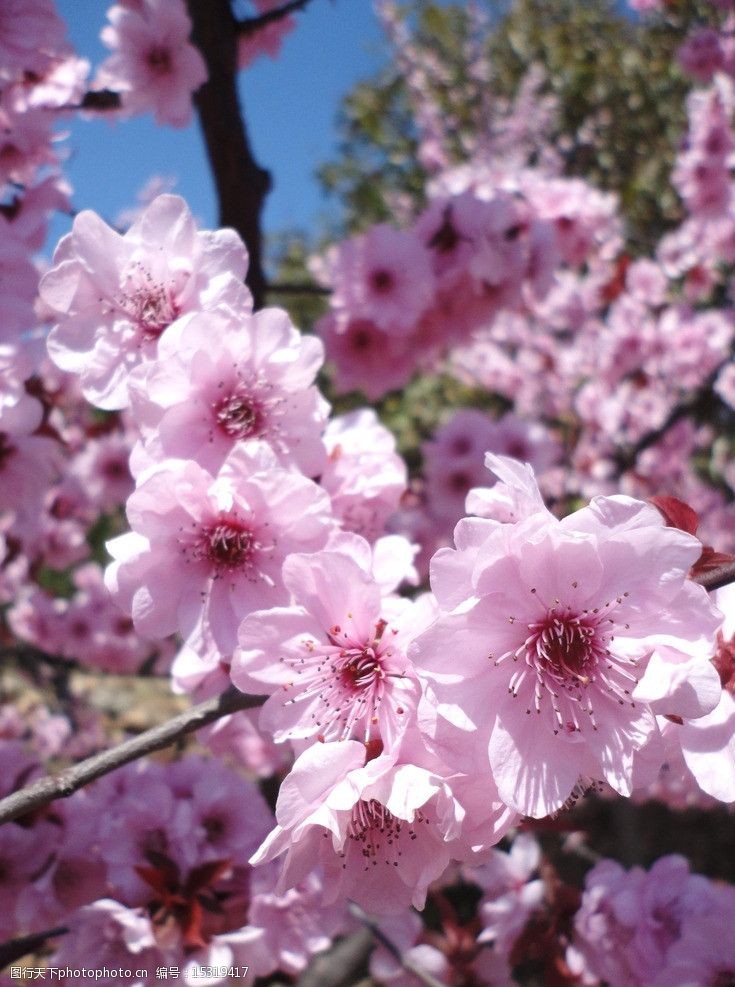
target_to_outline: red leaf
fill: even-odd
[[[668,526],[684,531],[692,535],[696,534],[699,519],[697,513],[686,503],[674,497],[663,495],[650,498],[649,502],[659,510]]]
[[[185,893],[190,896],[219,880],[231,867],[231,862],[227,859],[221,859],[205,863],[193,869],[188,876],[185,887]]]
[[[632,259],[627,254],[622,254],[616,259],[614,272],[610,281],[601,288],[601,296],[603,301],[608,303],[613,301],[621,294],[625,287],[626,275]]]
[[[160,896],[164,899],[168,898],[171,889],[167,874],[163,870],[153,867],[149,867],[137,865],[133,868],[139,876]]]
[[[205,947],[208,943],[203,937],[201,926],[203,915],[201,906],[197,900],[194,900],[189,903],[186,914],[182,922],[182,929],[185,948],[190,950]]]

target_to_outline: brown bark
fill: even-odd
[[[208,80],[196,94],[194,98],[213,176],[219,207],[219,225],[233,228],[240,234],[249,252],[249,266],[246,281],[252,293],[256,310],[265,302],[266,283],[263,265],[262,209],[271,184],[270,174],[257,163],[250,144],[237,89],[237,44],[239,25],[232,12],[229,0],[186,0],[192,21],[192,40],[204,57],[208,72]]]

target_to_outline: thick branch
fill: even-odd
[[[67,933],[68,929],[64,927],[60,927],[29,935],[0,943],[0,970],[4,969],[7,965],[35,951],[44,946],[47,940]]]
[[[710,592],[729,584],[735,582],[735,562],[729,562],[709,571],[706,571],[692,577],[693,581],[701,585]]]
[[[264,304],[266,287],[263,266],[263,251],[261,216],[264,200],[271,186],[270,174],[257,164],[249,141],[237,91],[237,58],[238,26],[231,9],[230,0],[186,0],[193,25],[192,40],[201,52],[207,65],[208,79],[194,97],[213,175],[219,206],[219,225],[232,227],[242,236],[249,253],[249,267],[246,281],[253,295],[255,307],[260,308]]]
[[[60,927],[29,935],[0,943],[0,971],[9,964],[44,946],[47,940],[67,933],[68,929],[64,927]]]
[[[237,28],[240,35],[249,35],[255,33],[264,27],[280,20],[292,13],[296,12],[305,8],[311,0],[290,0],[290,1],[261,15],[256,16],[243,19],[237,22]]]
[[[231,713],[261,705],[264,699],[247,695],[232,687],[223,693],[194,707],[151,729],[108,750],[99,753],[65,770],[56,777],[46,777],[0,800],[0,824],[11,821],[59,798],[68,797],[90,782],[150,753],[161,749]]]

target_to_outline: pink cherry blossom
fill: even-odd
[[[449,198],[436,198],[417,220],[415,230],[431,253],[434,273],[442,289],[456,288],[470,271],[479,281],[485,273],[490,276],[493,284],[513,283],[515,290],[519,289],[523,271],[523,252],[516,228],[521,216],[511,197],[500,194],[492,201],[482,200],[469,190]],[[491,274],[489,266],[491,262],[494,269]]]
[[[391,432],[380,423],[373,409],[361,409],[342,416],[333,417],[325,430],[323,439],[329,455],[319,482],[331,497],[333,511],[346,529],[360,534],[372,542],[384,532],[386,521],[397,508],[407,485],[407,472],[405,464],[396,451],[396,441]]]
[[[21,519],[31,520],[37,515],[43,495],[58,467],[59,453],[57,443],[45,436],[0,432],[0,511],[11,509],[17,512]]]
[[[509,853],[494,849],[489,861],[473,875],[483,888],[484,898],[479,908],[484,928],[479,937],[479,942],[492,942],[494,946],[504,957],[509,958],[514,945],[534,910],[542,906],[545,893],[543,880],[532,878],[541,861],[540,849],[534,838],[528,834],[520,833],[514,840]]]
[[[16,345],[0,344],[0,431],[8,433],[30,433],[41,423],[43,410],[39,401],[29,395],[24,386],[24,381],[31,376],[33,365],[29,348],[20,344]]]
[[[64,46],[65,28],[51,0],[7,0],[0,11],[0,77],[5,79],[20,76],[25,72],[42,72],[48,63],[51,52]]]
[[[720,674],[715,698],[705,713],[673,724],[669,728],[681,750],[684,762],[699,786],[706,794],[727,804],[735,801],[735,584],[730,584],[717,591],[716,600],[725,617],[718,639],[712,670]]]
[[[477,409],[461,409],[436,430],[432,440],[423,444],[424,472],[427,480],[429,509],[435,516],[455,522],[463,512],[467,495],[472,488],[482,485],[487,476],[484,463],[484,454],[488,451],[513,457],[527,462],[539,472],[550,466],[559,455],[558,445],[542,425],[526,423],[510,413],[496,421]]]
[[[0,343],[19,344],[21,335],[34,327],[36,321],[33,305],[38,286],[38,273],[30,258],[30,251],[26,243],[11,230],[6,230],[6,234],[0,240]]]
[[[9,94],[5,91],[0,97],[0,124],[2,128],[0,140],[0,183],[4,186],[6,182],[28,184],[32,183],[39,169],[45,165],[53,165],[57,163],[57,156],[52,145],[51,125],[53,121],[51,116],[46,110],[28,108],[21,110],[15,108]]]
[[[302,754],[282,784],[276,809],[277,825],[252,859],[255,865],[287,853],[279,887],[295,886],[318,862],[325,871],[326,902],[341,896],[350,897],[372,913],[392,915],[410,904],[422,909],[429,883],[440,875],[450,861],[452,841],[458,833],[463,812],[442,778],[413,764],[394,764],[382,757],[365,763],[365,745],[349,740],[315,745]]]
[[[256,975],[265,975],[277,969],[292,976],[302,973],[314,955],[329,948],[333,937],[343,930],[346,916],[340,903],[329,905],[323,904],[324,890],[323,884],[316,872],[310,873],[296,886],[279,893],[276,889],[279,868],[275,863],[255,868],[251,880],[251,898],[248,914],[248,927],[259,932],[259,938],[251,947],[251,964]]]
[[[332,523],[327,495],[308,479],[279,467],[270,448],[260,445],[249,451],[240,446],[234,449],[214,478],[193,461],[168,460],[140,476],[138,487],[128,501],[127,511],[132,530],[107,544],[115,562],[107,569],[106,584],[120,606],[131,614],[139,633],[157,639],[179,630],[185,637],[203,625],[223,653],[228,655],[235,644],[238,624],[250,611],[286,602],[287,595],[280,576],[283,559],[293,551],[320,548]]]
[[[421,941],[423,927],[420,917],[413,912],[407,911],[399,915],[385,917],[380,924],[381,931],[399,952],[400,959],[378,942],[370,958],[370,971],[372,978],[380,984],[392,987],[416,987],[421,982],[404,966],[405,962],[432,976],[440,985],[450,984],[452,972],[450,962],[435,946]]]
[[[181,316],[227,303],[240,313],[250,311],[249,293],[242,283],[247,264],[246,252],[238,236],[232,230],[198,231],[187,205],[178,196],[160,195],[122,237],[91,211],[84,211],[75,218],[71,233],[62,238],[54,255],[54,266],[44,275],[40,289],[42,299],[60,319],[48,337],[49,354],[61,369],[80,375],[84,394],[91,402],[106,409],[121,408],[128,404],[127,379],[132,367],[156,355],[158,340]]]
[[[14,90],[14,100],[16,107],[40,107],[48,109],[66,108],[80,103],[88,87],[90,64],[88,60],[77,56],[67,45],[56,50],[53,58],[40,75],[27,77],[17,81]]]
[[[662,644],[691,657],[707,654],[720,619],[704,590],[685,579],[702,548],[696,538],[666,526],[653,508],[626,497],[595,499],[592,504],[559,522],[544,511],[511,525],[479,520],[461,522],[455,533],[457,549],[439,551],[432,562],[432,585],[445,614],[415,642],[410,654],[419,669],[429,677],[439,702],[437,737],[451,760],[460,768],[467,763],[470,744],[478,763],[487,758],[502,799],[520,812],[540,817],[562,806],[581,777],[602,778],[623,795],[631,791],[633,755],[657,732],[654,714],[645,702],[635,702],[635,688],[653,651]],[[461,654],[461,661],[448,671],[446,654]]]
[[[722,68],[724,60],[724,56],[718,32],[712,28],[704,27],[692,31],[678,51],[678,60],[683,71],[698,81],[704,83],[710,82],[715,72]]]
[[[657,978],[666,965],[667,955],[690,925],[700,917],[714,918],[719,906],[716,890],[705,878],[690,874],[685,860],[677,855],[659,858],[648,873],[637,867],[627,872],[617,863],[605,859],[587,875],[581,906],[575,918],[574,942],[568,960],[573,971],[582,974],[583,983],[596,983],[600,980],[639,987],[659,982]],[[693,986],[695,982],[682,981]]]
[[[261,27],[256,31],[248,33],[243,32],[238,38],[238,67],[244,69],[248,67],[261,55],[266,55],[275,60],[280,54],[283,38],[296,28],[296,21],[294,17],[287,15]],[[256,8],[259,13],[266,13],[281,6],[281,0],[254,0]]]
[[[154,972],[165,960],[165,955],[157,947],[150,918],[143,908],[131,909],[112,899],[104,898],[82,907],[69,918],[69,931],[60,941],[50,960],[52,966],[58,968],[82,968],[93,955],[101,973],[96,982],[107,985],[124,983],[129,987],[151,987],[155,983]],[[145,978],[121,979],[118,972],[120,970],[135,969],[148,970]],[[115,971],[107,976],[104,971]]]
[[[409,641],[432,619],[432,610],[396,600],[381,601],[380,586],[355,562],[343,553],[324,551],[314,555],[292,555],[284,562],[282,577],[295,605],[250,615],[239,627],[240,647],[233,659],[231,671],[233,682],[244,691],[273,693],[261,712],[260,726],[273,732],[276,741],[313,736],[323,741],[358,739],[366,743],[377,742],[391,752],[408,725],[418,699],[418,684],[406,656]]]
[[[142,0],[137,4],[121,3],[108,9],[109,24],[101,33],[102,42],[114,52],[100,67],[96,81],[99,87],[121,92],[124,110],[132,114],[153,111],[157,124],[183,127],[190,121],[192,113],[192,96],[207,79],[207,70],[201,54],[189,41],[191,23],[182,0]]]
[[[360,389],[369,399],[378,399],[390,391],[404,386],[412,376],[416,365],[415,348],[409,339],[382,331],[373,321],[363,318],[356,318],[341,322],[337,315],[331,313],[317,322],[316,330],[323,340],[327,358],[335,365],[336,373],[334,384],[338,394]]]
[[[133,481],[128,464],[130,455],[131,439],[118,432],[96,437],[90,437],[85,448],[75,457],[70,467],[70,473],[77,477],[91,503],[102,511],[111,511],[124,504],[133,489]]]
[[[538,219],[553,223],[556,246],[564,262],[572,266],[580,266],[596,254],[611,257],[617,253],[622,243],[621,234],[622,230],[616,195],[599,192],[582,179],[552,178],[538,173],[523,186]]]
[[[172,457],[192,458],[208,470],[217,471],[235,444],[253,439],[267,442],[284,464],[294,464],[309,476],[319,475],[326,457],[321,435],[329,407],[312,383],[323,361],[322,345],[314,336],[301,336],[283,310],[268,308],[252,315],[238,316],[228,311],[202,313],[189,319],[176,333],[166,333],[160,340],[157,360],[138,367],[131,376],[130,387],[133,415],[143,436],[143,445],[134,456],[135,469]]]
[[[364,235],[343,242],[327,256],[322,278],[332,289],[331,304],[337,316],[336,333],[344,332],[350,321],[359,320],[372,323],[379,330],[388,334],[405,334],[411,332],[419,318],[433,301],[434,283],[429,252],[414,233],[397,230],[385,224],[377,224]]]
[[[529,464],[523,464],[508,457],[487,453],[484,460],[486,468],[499,479],[492,487],[484,487],[475,488],[468,493],[466,507],[468,513],[495,520],[501,523],[515,523],[531,515],[546,512],[546,508],[540,493],[533,469]]]
[[[735,916],[735,893],[730,886],[717,888],[714,908],[708,914],[689,916],[683,925],[681,937],[669,950],[665,965],[654,982],[652,987],[698,987],[701,983],[718,987],[732,981],[735,976],[735,949],[731,933]]]

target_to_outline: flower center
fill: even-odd
[[[361,321],[353,322],[348,330],[349,335],[348,340],[349,345],[352,350],[361,353],[366,353],[373,349],[376,342],[376,336],[371,323],[363,320]]]
[[[724,970],[716,973],[711,982],[711,987],[735,987],[735,970]]]
[[[284,687],[290,696],[285,703],[290,704],[319,700],[318,708],[310,713],[315,728],[320,731],[319,738],[325,740],[341,740],[353,737],[368,743],[376,732],[379,712],[389,680],[399,674],[388,670],[392,652],[391,648],[380,644],[387,624],[380,619],[375,625],[375,634],[369,641],[359,640],[337,625],[330,628],[327,634],[328,645],[309,640],[305,640],[303,654],[298,657],[285,657],[280,660],[294,667],[298,679]]]
[[[414,822],[410,823],[393,815],[383,804],[374,799],[365,800],[361,799],[353,808],[350,821],[347,828],[347,839],[352,842],[346,845],[341,855],[343,859],[343,870],[347,865],[346,858],[351,846],[359,846],[359,852],[363,859],[365,871],[377,865],[381,858],[386,865],[398,867],[398,860],[402,855],[401,846],[406,847],[407,841],[414,841],[417,837],[416,824],[430,821],[420,810],[416,812]]]
[[[394,276],[389,270],[383,269],[378,269],[371,274],[370,281],[372,287],[376,292],[381,294],[389,292],[394,287]]]
[[[348,689],[359,691],[369,688],[377,683],[381,677],[381,662],[373,649],[367,647],[359,652],[348,652],[346,661],[340,671],[343,684]]]
[[[253,548],[253,535],[252,531],[235,518],[219,519],[204,532],[202,540],[202,546],[204,554],[215,566],[222,569],[233,570],[241,567],[249,561]]]
[[[136,264],[133,271],[126,274],[123,289],[123,296],[120,302],[122,308],[137,326],[142,342],[155,342],[167,327],[174,322],[180,314],[180,310],[169,289],[165,284],[154,281],[152,274],[140,264]]]
[[[550,612],[545,619],[529,626],[532,633],[525,645],[538,671],[552,678],[565,688],[588,685],[595,673],[598,661],[605,655],[604,642],[599,640],[594,620],[572,617],[560,618]]]
[[[215,419],[218,427],[227,437],[240,440],[249,438],[262,433],[263,419],[262,410],[257,402],[246,392],[242,390],[236,390],[219,400],[213,408]]]
[[[447,478],[447,484],[451,492],[458,495],[466,495],[469,491],[472,485],[472,479],[465,473],[461,471],[457,471],[449,474]]]
[[[381,803],[374,799],[361,800],[354,806],[347,832],[349,838],[366,844],[370,847],[370,839],[385,835],[388,840],[399,837],[404,820],[398,819]]]
[[[614,654],[610,647],[621,622],[610,615],[624,604],[627,593],[602,606],[578,611],[556,600],[542,618],[527,625],[528,634],[519,647],[505,653],[495,660],[495,666],[509,658],[516,664],[507,689],[515,699],[522,691],[528,701],[527,713],[541,713],[544,705],[551,704],[553,734],[581,732],[586,715],[593,730],[597,730],[594,703],[611,699],[621,705],[635,705],[631,699],[631,692],[638,680],[630,667],[636,665],[636,659]],[[509,617],[510,623],[516,623],[516,617]]]
[[[147,52],[146,59],[146,63],[153,73],[160,76],[170,74],[172,66],[170,49],[164,46],[154,46]]]
[[[128,464],[126,459],[111,459],[104,461],[101,465],[101,473],[107,478],[111,480],[126,479],[130,476]]]

